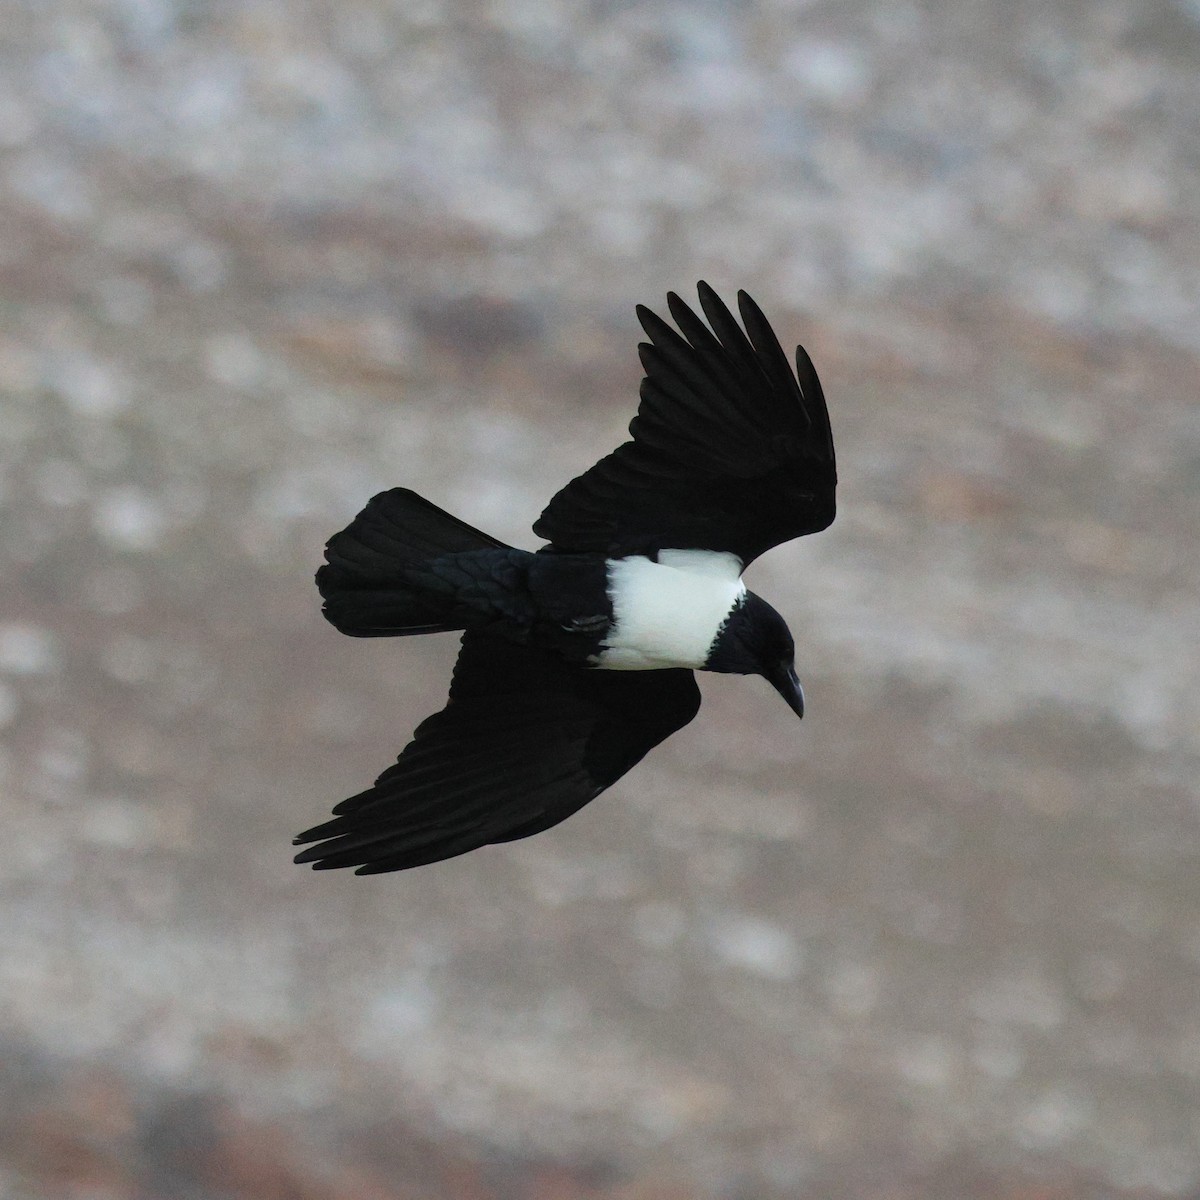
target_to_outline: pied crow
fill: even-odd
[[[532,529],[549,544],[534,552],[513,548],[473,528],[408,489],[396,488],[374,497],[347,528],[330,539],[317,579],[327,619],[344,634],[368,638],[464,630],[446,707],[420,723],[397,761],[368,789],[335,805],[334,818],[298,836],[296,862],[373,874],[416,867],[541,832],[570,816],[630,770],[650,749],[693,719],[701,701],[694,670],[763,675],[799,717],[805,711],[791,634],[780,614],[741,582],[743,568],[780,542],[827,528],[835,515],[835,451],[822,389],[807,353],[797,346],[795,374],[761,310],[744,291],[737,295],[743,327],[703,281],[697,291],[708,326],[675,293],[667,295],[676,330],[641,305],[636,312],[649,340],[638,347],[645,372],[630,439],[556,493]]]

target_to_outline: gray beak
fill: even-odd
[[[802,718],[804,714],[804,696],[802,687],[793,666],[786,663],[780,665],[777,669],[766,675],[767,679],[798,717]]]

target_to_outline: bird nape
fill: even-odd
[[[835,517],[835,452],[822,388],[806,351],[797,346],[794,372],[762,311],[744,291],[737,294],[742,326],[705,282],[697,286],[706,323],[673,292],[667,302],[678,331],[641,305],[636,311],[649,340],[638,347],[645,374],[630,439],[556,493],[532,528],[547,544],[534,553],[507,546],[402,487],[376,495],[346,529],[332,537],[316,577],[327,619],[341,632],[358,637],[399,636],[453,630],[464,633],[445,708],[421,722],[397,761],[370,788],[335,805],[332,819],[298,835],[296,861],[321,869],[355,867],[359,874],[385,873],[444,860],[488,844],[525,838],[563,821],[630,770],[649,750],[693,719],[701,702],[695,670],[763,675],[799,717],[805,711],[791,634],[780,614],[742,584],[742,571],[756,557],[781,542],[825,529]]]

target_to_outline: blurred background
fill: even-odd
[[[0,28],[0,712],[4,859],[0,871],[0,1196],[433,1200],[1087,1199],[1200,1196],[1200,408],[1200,9],[1194,0],[683,2],[662,0],[2,0]],[[637,397],[635,302],[656,306],[699,279],[756,296],[788,346],[803,340],[824,378],[838,441],[841,513],[831,531],[774,551],[750,572],[795,630],[810,711],[801,727],[761,681],[709,677],[700,718],[592,806],[546,835],[407,874],[366,879],[293,867],[290,837],[371,781],[444,697],[456,639],[353,642],[323,623],[312,579],[324,543],[377,490],[401,483],[519,546],[551,492],[619,442]]]

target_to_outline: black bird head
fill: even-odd
[[[705,670],[727,673],[760,674],[768,680],[798,717],[804,717],[804,695],[794,667],[794,640],[781,615],[759,596],[747,591],[718,632],[705,664]]]

